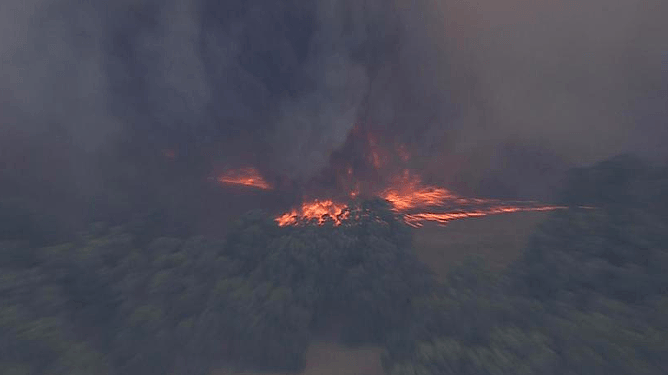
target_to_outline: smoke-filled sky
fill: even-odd
[[[151,0],[91,1],[59,0],[7,0],[0,2],[0,123],[0,145],[5,180],[26,174],[63,188],[85,192],[103,184],[104,168],[121,169],[125,175],[151,163],[141,158],[170,148],[194,170],[255,165],[268,173],[306,180],[327,165],[331,153],[341,147],[356,123],[407,145],[415,159],[415,165],[447,181],[478,187],[491,178],[511,190],[545,181],[544,174],[629,151],[665,161],[668,147],[668,3],[662,0],[582,0],[578,1],[480,0],[355,0],[279,1]],[[98,165],[98,160],[122,161]]]

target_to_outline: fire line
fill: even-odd
[[[421,227],[427,222],[433,222],[440,225],[444,225],[454,220],[517,212],[538,211],[549,211],[567,208],[562,206],[548,205],[542,205],[535,202],[521,202],[505,203],[499,200],[461,197],[444,188],[422,185],[420,178],[405,171],[403,175],[395,180],[392,186],[382,191],[379,196],[389,202],[395,212],[401,215],[406,224],[412,227]],[[331,200],[315,201],[305,202],[299,207],[279,216],[275,220],[279,226],[298,225],[302,223],[316,222],[321,225],[329,219],[337,226],[349,218],[345,216],[347,205],[343,203],[336,203]]]
[[[223,184],[240,185],[266,190],[272,189],[271,185],[269,185],[258,171],[254,168],[243,168],[245,169],[233,170],[229,170],[219,175],[217,179],[219,183]]]

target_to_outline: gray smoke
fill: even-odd
[[[137,0],[85,2],[70,0],[8,0],[0,4],[0,52],[2,59],[0,82],[2,143],[52,136],[55,127],[68,147],[85,153],[112,152],[119,142],[149,150],[175,147],[181,156],[197,154],[211,165],[256,164],[273,173],[304,180],[322,169],[356,123],[369,124],[410,147],[416,166],[474,186],[492,174],[500,179],[542,179],[535,170],[553,171],[566,166],[586,164],[625,151],[666,159],[668,104],[668,27],[665,22],[668,6],[662,0],[588,0],[572,2],[501,0],[439,1],[321,0],[313,2],[289,1]],[[525,158],[542,161],[528,168]]]
[[[499,1],[474,0],[464,2],[430,1],[431,13],[413,14],[411,34],[418,43],[413,54],[423,61],[417,85],[445,102],[451,94],[461,109],[457,120],[444,127],[444,148],[456,152],[485,155],[481,164],[485,164],[501,145],[510,143],[538,147],[576,164],[589,163],[623,152],[641,153],[646,156],[666,158],[668,91],[668,25],[664,20],[668,13],[668,4],[659,0],[642,1],[630,0],[561,2],[509,0]]]
[[[0,53],[2,60],[0,82],[3,130],[13,129],[22,133],[43,132],[54,126],[61,126],[66,128],[70,137],[80,146],[90,150],[96,148],[119,127],[115,118],[106,109],[109,92],[108,87],[109,83],[104,70],[105,53],[101,45],[103,32],[98,14],[85,5],[72,2],[40,0],[30,0],[25,2],[13,1],[3,2],[0,6],[0,22],[3,26],[0,38]],[[13,114],[22,118],[20,122],[12,120]]]

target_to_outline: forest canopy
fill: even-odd
[[[472,258],[450,272],[444,282],[437,281],[415,255],[410,231],[382,200],[359,201],[348,208],[357,219],[336,227],[333,223],[280,227],[265,212],[250,212],[237,220],[224,240],[196,236],[180,238],[148,235],[158,231],[147,221],[112,227],[97,222],[68,242],[37,246],[28,238],[0,241],[0,374],[207,374],[218,366],[246,369],[297,371],[304,365],[304,351],[320,329],[334,318],[342,323],[341,339],[348,345],[374,343],[385,347],[383,362],[387,374],[662,374],[668,372],[668,257],[667,170],[647,166],[629,157],[622,157],[572,172],[560,203],[570,205],[570,209],[552,213],[536,232],[521,258],[501,273],[489,271],[481,260]]]

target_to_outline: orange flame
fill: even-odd
[[[448,200],[453,200],[457,198],[454,194],[444,188],[430,187],[425,187],[421,186],[421,180],[416,176],[411,176],[408,171],[404,171],[404,175],[395,181],[396,186],[388,188],[381,192],[380,196],[390,202],[396,211],[404,211],[419,207],[437,206],[441,205]]]
[[[526,207],[508,206],[510,207],[493,207],[485,209],[469,211],[450,212],[440,213],[428,213],[406,214],[403,216],[406,224],[412,227],[421,227],[427,221],[435,222],[439,224],[444,225],[452,221],[467,218],[471,218],[499,214],[519,212],[540,211],[549,211],[568,208],[561,206],[548,206]]]
[[[423,186],[419,177],[410,175],[409,171],[404,171],[403,175],[394,181],[396,185],[388,188],[381,192],[380,196],[389,202],[394,210],[402,216],[405,223],[412,227],[421,227],[426,222],[434,222],[443,226],[453,220],[516,212],[537,211],[548,211],[567,208],[562,206],[542,205],[537,205],[533,202],[516,202],[515,206],[492,199],[464,198],[459,196],[444,188],[429,186]],[[279,226],[296,225],[305,221],[317,220],[320,225],[328,219],[333,220],[335,225],[339,225],[344,220],[348,219],[346,212],[347,205],[340,203],[335,203],[331,200],[303,203],[301,207],[275,218]],[[354,198],[358,191],[352,191],[350,195]],[[432,212],[439,208],[444,212]]]
[[[245,168],[243,169],[226,171],[217,178],[218,182],[224,184],[241,185],[250,187],[254,187],[259,189],[268,190],[272,188],[264,179],[256,169],[252,168]]]
[[[417,208],[421,208],[441,206],[448,204],[466,205],[500,203],[496,200],[475,198],[467,198],[461,197],[444,188],[431,186],[423,186],[421,179],[417,176],[411,175],[409,171],[405,170],[402,177],[395,179],[395,185],[386,189],[379,195],[384,199],[390,202],[397,211],[406,211]]]
[[[406,164],[412,157],[404,144],[395,141],[393,147],[396,158],[388,154],[389,150],[380,146],[378,138],[369,130],[355,124],[349,136],[349,140],[362,138],[366,167],[374,167],[377,173],[372,173],[371,181],[359,180],[352,164],[337,165],[333,170],[340,173],[335,180],[340,190],[353,200],[363,195],[374,194],[388,201],[394,211],[403,218],[404,222],[409,226],[418,227],[429,221],[444,225],[453,220],[522,211],[547,211],[565,208],[557,206],[540,205],[535,202],[503,202],[493,199],[472,198],[462,197],[443,187],[424,185],[420,177],[406,170],[388,185],[379,189],[377,185],[377,178],[386,176],[391,166],[398,162]],[[275,218],[279,227],[312,223],[323,224],[327,221],[339,226],[345,220],[352,219],[348,205],[332,199],[305,201],[299,206]],[[273,188],[255,168],[246,168],[228,171],[216,178],[221,183],[247,186],[267,190]],[[352,143],[354,153],[357,143]]]
[[[293,210],[280,216],[275,219],[279,226],[295,225],[302,221],[306,221],[317,220],[318,224],[322,224],[328,220],[333,220],[334,225],[339,225],[345,218],[344,211],[348,205],[335,203],[331,200],[320,201],[314,200],[315,201],[303,203],[301,207]]]

